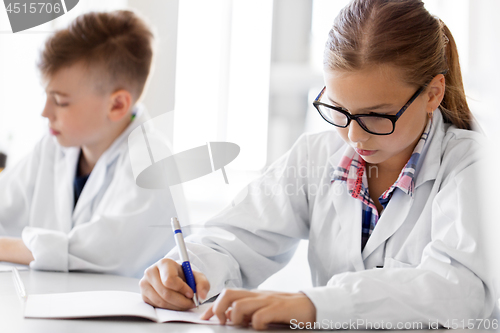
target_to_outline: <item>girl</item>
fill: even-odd
[[[481,220],[476,186],[480,160],[481,134],[471,131],[472,117],[465,98],[456,48],[452,35],[443,22],[429,14],[420,0],[354,0],[339,13],[330,32],[324,55],[325,86],[314,103],[321,116],[335,127],[335,131],[302,136],[288,153],[271,166],[262,177],[249,185],[247,197],[242,203],[226,210],[207,223],[206,230],[187,238],[199,295],[204,300],[221,293],[204,317],[217,316],[222,324],[228,320],[237,325],[251,323],[254,328],[263,329],[270,323],[286,323],[296,327],[333,328],[366,328],[409,328],[404,324],[413,323],[418,327],[449,326],[489,316],[493,310],[494,298],[485,269],[477,225]],[[173,309],[191,309],[193,292],[186,284],[174,250],[146,271],[140,285],[144,300],[153,305]],[[234,287],[254,288],[285,265],[293,254],[299,239],[309,239],[309,260],[314,287],[297,293],[282,293],[223,288]]]

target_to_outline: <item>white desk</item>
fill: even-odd
[[[0,332],[27,332],[31,333],[44,332],[56,333],[61,332],[67,333],[90,332],[104,332],[108,333],[117,332],[123,333],[132,332],[190,332],[194,333],[231,332],[252,332],[247,328],[216,326],[209,326],[181,323],[166,323],[160,324],[137,318],[115,318],[72,320],[24,319],[23,314],[23,302],[17,295],[11,272],[0,272]],[[63,273],[32,271],[21,271],[20,274],[28,294],[39,294],[99,290],[115,290],[139,292],[138,279],[127,278],[118,276],[82,273]],[[493,332],[484,330],[455,330],[454,333]],[[424,330],[419,332],[437,332],[432,330]],[[266,332],[276,332],[275,328]]]

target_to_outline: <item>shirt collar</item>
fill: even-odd
[[[412,196],[415,188],[415,176],[417,169],[418,162],[428,138],[432,125],[432,118],[430,118],[427,123],[426,127],[413,151],[412,155],[402,170],[398,177],[395,183],[386,191],[382,194],[381,199],[387,199],[396,187],[402,190],[406,194]]]
[[[364,172],[366,162],[360,157],[351,146],[347,146],[341,159],[338,165],[334,168],[331,181],[346,181],[349,193],[354,197],[358,197],[360,193],[360,185],[367,187],[366,172]],[[415,186],[415,175],[417,171],[418,162],[426,143],[432,127],[432,119],[429,119],[425,128],[409,160],[403,168],[396,181],[391,187],[382,194],[379,201],[384,200],[388,200],[396,188],[400,189],[406,194],[412,196]]]

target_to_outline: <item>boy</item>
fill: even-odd
[[[40,141],[33,152],[14,168],[6,169],[0,177],[0,261],[28,264],[35,269],[63,271],[82,270],[139,277],[148,266],[174,246],[170,228],[149,227],[176,214],[169,190],[144,190],[135,185],[128,153],[127,138],[130,132],[145,120],[145,113],[136,104],[144,88],[150,69],[153,51],[152,46],[153,35],[145,23],[131,11],[117,11],[109,13],[90,13],[80,16],[66,29],[57,32],[47,40],[38,65],[45,85],[47,99],[42,115],[48,119],[50,134]]]

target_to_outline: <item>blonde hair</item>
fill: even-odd
[[[431,15],[425,8],[422,0],[353,0],[338,14],[331,29],[326,44],[324,56],[324,64],[326,68],[336,70],[355,71],[371,65],[386,64],[392,64],[403,70],[404,80],[409,84],[422,86],[431,81],[433,77],[441,73],[445,73],[446,85],[445,94],[440,106],[445,121],[453,124],[459,128],[466,129],[471,129],[472,115],[468,107],[464,90],[456,45],[451,32],[440,19]]]
[[[104,81],[105,89],[119,89],[123,88],[129,90],[136,101],[142,93],[150,71],[153,53],[153,34],[144,21],[131,11],[120,10],[111,12],[92,12],[77,17],[68,28],[57,31],[46,42],[38,63],[38,67],[44,77],[51,77],[60,69],[82,61],[90,70],[96,73]]]

